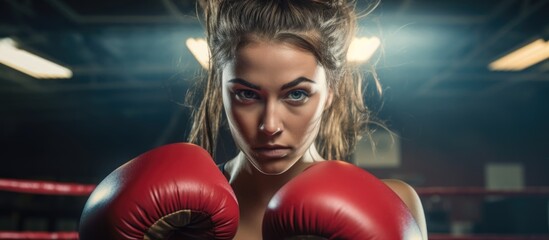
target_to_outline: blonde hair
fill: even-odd
[[[214,155],[218,135],[222,120],[221,72],[223,65],[234,58],[238,49],[254,39],[267,39],[271,41],[288,43],[308,51],[315,55],[319,63],[326,71],[328,86],[335,92],[331,106],[323,113],[322,120],[326,122],[321,125],[315,144],[320,154],[327,159],[347,159],[370,122],[371,113],[364,103],[362,88],[363,90],[361,75],[346,62],[347,51],[356,31],[357,19],[353,2],[342,0],[223,0],[208,0],[201,2],[205,17],[207,40],[211,52],[211,56],[207,78],[195,87],[203,93],[197,96],[201,99],[198,108],[193,111],[193,124],[188,140],[201,146]]]

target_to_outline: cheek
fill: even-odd
[[[235,125],[242,131],[247,132],[249,132],[252,127],[253,126],[255,121],[253,120],[255,119],[253,111],[249,109],[236,108],[232,108],[232,113],[235,121]]]
[[[291,129],[295,132],[303,136],[307,136],[319,126],[322,113],[323,106],[324,105],[320,103],[322,98],[318,97],[310,100],[308,104],[299,108],[292,109],[288,112],[292,113],[288,115],[292,116],[288,119],[286,127]]]
[[[229,103],[229,104],[225,106],[229,123],[233,136],[242,141],[247,141],[254,137],[257,131],[258,127],[257,118],[258,120],[257,113],[258,110],[253,107],[245,107],[245,108],[237,106],[237,104],[233,104]]]
[[[238,129],[240,128],[238,127],[240,120],[239,114],[235,114],[235,111],[233,111],[234,108],[231,100],[230,93],[227,91],[223,91],[223,105],[224,109],[227,119],[230,130],[233,135],[239,132]]]

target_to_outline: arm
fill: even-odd
[[[427,240],[427,230],[425,217],[421,201],[417,193],[411,186],[404,182],[399,180],[393,179],[383,180],[383,182],[397,194],[406,205],[409,209],[421,230],[423,239]]]

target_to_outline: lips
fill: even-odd
[[[263,146],[252,149],[257,153],[255,154],[259,155],[260,157],[267,158],[282,158],[286,156],[291,152],[291,148],[289,147],[282,146],[278,145],[269,145],[267,146]]]

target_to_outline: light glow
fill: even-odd
[[[186,40],[186,45],[193,55],[204,69],[208,69],[210,56],[210,52],[207,44],[205,39],[200,38],[190,38]]]
[[[351,43],[347,55],[347,61],[353,63],[363,63],[368,61],[380,46],[381,42],[379,38],[374,36],[370,38],[366,37],[357,38],[355,37]]]
[[[545,41],[542,39],[538,39],[530,43],[508,54],[489,64],[489,69],[493,71],[520,71],[549,58],[549,41]]]
[[[0,39],[0,63],[38,79],[65,78],[71,78],[73,74],[71,70],[67,68],[55,63],[16,47],[16,43],[10,38]]]

